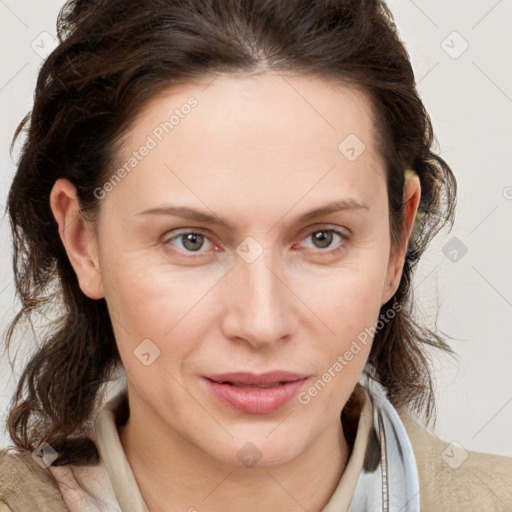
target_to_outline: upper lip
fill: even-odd
[[[210,380],[218,382],[228,382],[233,383],[262,385],[283,382],[287,382],[299,380],[307,377],[307,375],[281,370],[277,370],[260,374],[256,374],[245,372],[234,372],[219,374],[204,375],[204,377]]]

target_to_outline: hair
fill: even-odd
[[[377,133],[376,144],[385,161],[392,247],[404,231],[404,171],[412,167],[421,181],[421,201],[397,293],[381,308],[381,317],[392,309],[395,313],[376,331],[367,365],[372,377],[382,383],[394,407],[405,405],[429,419],[435,410],[429,351],[432,347],[454,354],[437,331],[423,326],[414,318],[411,282],[414,268],[433,236],[446,224],[453,225],[457,183],[448,164],[431,149],[435,141],[431,121],[418,94],[411,64],[387,5],[377,0],[70,0],[62,8],[57,23],[59,44],[43,63],[37,79],[33,108],[16,129],[11,150],[21,133],[25,134],[7,204],[13,234],[15,287],[22,306],[5,333],[7,350],[11,346],[16,329],[23,324],[33,325],[33,317],[54,311],[59,315],[49,323],[18,382],[7,421],[10,436],[17,446],[33,449],[45,440],[55,447],[67,446],[67,455],[53,464],[76,463],[94,460],[94,444],[84,441],[85,426],[99,402],[102,388],[122,365],[105,300],[93,300],[83,294],[61,241],[49,203],[50,191],[58,178],[68,178],[76,187],[81,209],[95,215],[100,203],[94,192],[113,174],[117,147],[143,107],[162,91],[219,73],[250,74],[281,71],[325,79],[363,90],[371,101]]]

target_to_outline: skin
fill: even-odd
[[[370,352],[370,342],[307,405],[294,400],[271,414],[248,414],[228,408],[211,395],[200,375],[232,371],[264,372],[278,368],[310,375],[306,388],[319,379],[365,328],[375,325],[382,304],[390,299],[398,287],[407,243],[420,199],[420,186],[417,175],[408,180],[404,192],[405,229],[398,245],[391,250],[384,162],[376,148],[371,106],[364,93],[315,78],[267,73],[254,76],[223,75],[199,83],[176,86],[148,103],[138,116],[116,159],[121,166],[171,112],[193,95],[199,103],[101,202],[95,223],[79,215],[75,187],[64,178],[56,182],[50,200],[64,246],[79,279],[81,289],[89,298],[106,298],[128,383],[130,419],[120,430],[121,441],[150,511],[198,509],[202,511],[321,510],[335,489],[347,463],[349,448],[338,417],[356,384]],[[166,215],[139,214],[145,210],[166,205],[190,206],[217,215],[232,224],[232,228]],[[368,208],[348,208],[301,222],[296,220],[304,213],[343,198],[365,203]],[[355,161],[349,161],[337,148],[349,134],[356,134],[367,148]],[[144,339],[151,339],[161,354],[147,367],[133,353]],[[235,251],[246,237],[253,237],[263,252],[250,264]],[[249,441],[263,454],[255,466],[246,468],[236,454]],[[188,231],[205,234],[204,242],[187,243],[184,237],[170,240],[172,235]],[[326,229],[339,230],[345,238],[328,231],[324,245],[311,235]]]

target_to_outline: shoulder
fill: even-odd
[[[422,512],[440,512],[457,510],[485,512],[489,511],[496,512],[512,510],[512,458],[504,456],[465,450],[461,445],[455,442],[447,442],[439,438],[430,431],[405,408],[399,408],[398,413],[405,427],[415,455],[419,478],[421,508]]]
[[[0,512],[13,512],[33,510],[59,512],[68,512],[57,485],[49,470],[42,467],[32,458],[30,451],[18,448],[0,450]]]

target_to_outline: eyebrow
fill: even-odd
[[[235,228],[227,221],[216,215],[205,211],[190,207],[167,205],[166,206],[150,208],[136,214],[136,216],[143,215],[160,215],[175,216],[183,218],[213,225],[219,225],[231,230]],[[325,205],[309,211],[303,214],[296,219],[296,223],[301,223],[317,217],[327,215],[338,211],[358,209],[364,209],[369,210],[369,206],[365,203],[351,198],[346,199],[336,200],[330,202]]]

